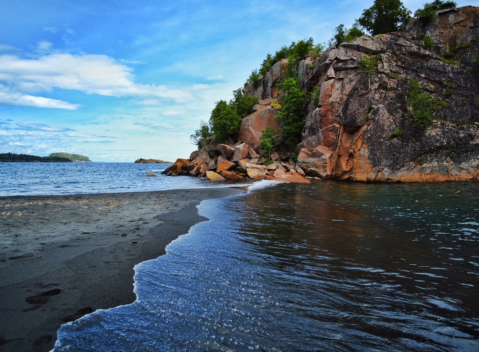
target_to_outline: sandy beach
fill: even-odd
[[[135,298],[133,291],[133,267],[140,262],[155,258],[165,253],[165,247],[179,235],[187,233],[191,226],[205,219],[197,214],[196,205],[204,199],[218,198],[241,193],[242,189],[228,188],[131,193],[54,196],[0,197],[0,351],[47,351],[52,348],[56,338],[56,332],[60,325],[97,309],[104,309],[133,302]]]

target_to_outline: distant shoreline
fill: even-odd
[[[91,160],[86,156],[78,154],[73,154],[61,152],[62,153],[52,153],[48,156],[44,156],[44,157],[26,154],[19,154],[8,152],[10,153],[0,153],[0,162],[91,162]]]
[[[144,163],[148,164],[153,163],[163,163],[168,164],[173,163],[169,161],[165,161],[160,159],[145,159],[141,158],[134,161],[136,162],[133,163]]]

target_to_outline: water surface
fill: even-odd
[[[210,187],[215,186],[204,179],[193,177],[168,177],[160,173],[171,164],[106,163],[32,163],[20,162],[18,163],[0,163],[0,196],[35,195],[62,195],[104,193],[140,192],[148,191]],[[154,173],[156,177],[145,177],[149,173]]]
[[[136,266],[135,289],[138,299],[134,304],[96,312],[60,329],[55,351],[249,351],[479,351],[479,226],[479,186],[475,183],[420,184],[353,184],[322,181],[307,185],[284,184],[251,192],[243,196],[204,201],[199,207],[200,213],[212,220],[195,225],[188,234],[169,244],[167,255]]]

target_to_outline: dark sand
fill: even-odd
[[[134,265],[164,254],[166,246],[180,235],[187,233],[191,225],[206,219],[198,215],[196,206],[201,200],[223,197],[243,192],[243,190],[231,188],[204,189],[135,193],[62,196],[0,197],[0,351],[49,351],[55,342],[57,330],[62,323],[73,320],[92,311],[130,303],[134,301],[133,285]]]

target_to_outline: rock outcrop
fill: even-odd
[[[474,77],[479,53],[479,8],[469,6],[439,12],[437,21],[426,25],[412,20],[402,32],[378,35],[373,37],[363,36],[349,43],[343,43],[337,48],[331,48],[319,58],[309,57],[299,63],[299,71],[302,87],[309,93],[319,86],[319,95],[311,99],[306,116],[302,142],[298,147],[298,164],[306,174],[326,179],[366,181],[412,182],[417,181],[452,181],[479,180],[479,77]],[[412,79],[419,83],[422,92],[432,98],[436,105],[434,122],[425,128],[414,125],[413,114],[407,100]],[[371,88],[366,75],[360,69],[361,58],[367,56],[377,61],[377,70],[371,78]],[[249,94],[257,96],[259,90],[263,99],[273,95],[268,79],[263,78],[262,85]],[[433,38],[435,45],[429,50],[423,49],[426,34]]]
[[[301,142],[293,152],[281,144],[270,157],[275,163],[267,166],[262,165],[266,160],[259,146],[262,131],[269,124],[278,133],[279,127],[275,119],[275,102],[279,93],[278,84],[285,76],[287,60],[276,63],[262,79],[256,89],[252,84],[244,88],[244,94],[256,97],[260,100],[252,114],[243,119],[236,139],[227,144],[219,144],[205,151],[194,152],[189,160],[177,162],[165,171],[170,174],[193,174],[204,176],[207,170],[215,171],[226,179],[231,179],[231,172],[238,177],[304,180],[304,175],[326,179],[372,182],[414,182],[479,180],[479,8],[469,6],[438,12],[438,20],[427,25],[413,19],[402,31],[374,36],[365,36],[329,49],[319,57],[311,55],[297,64],[301,87],[307,92],[308,102],[304,115],[305,123]],[[408,101],[413,80],[419,84],[420,92],[434,103],[434,118],[432,122],[422,126],[415,122],[413,105]],[[361,61],[366,57],[376,64],[375,74],[368,76],[361,69]],[[425,50],[424,39],[427,34],[433,39],[434,45]],[[298,155],[296,164],[290,159],[291,151]]]

